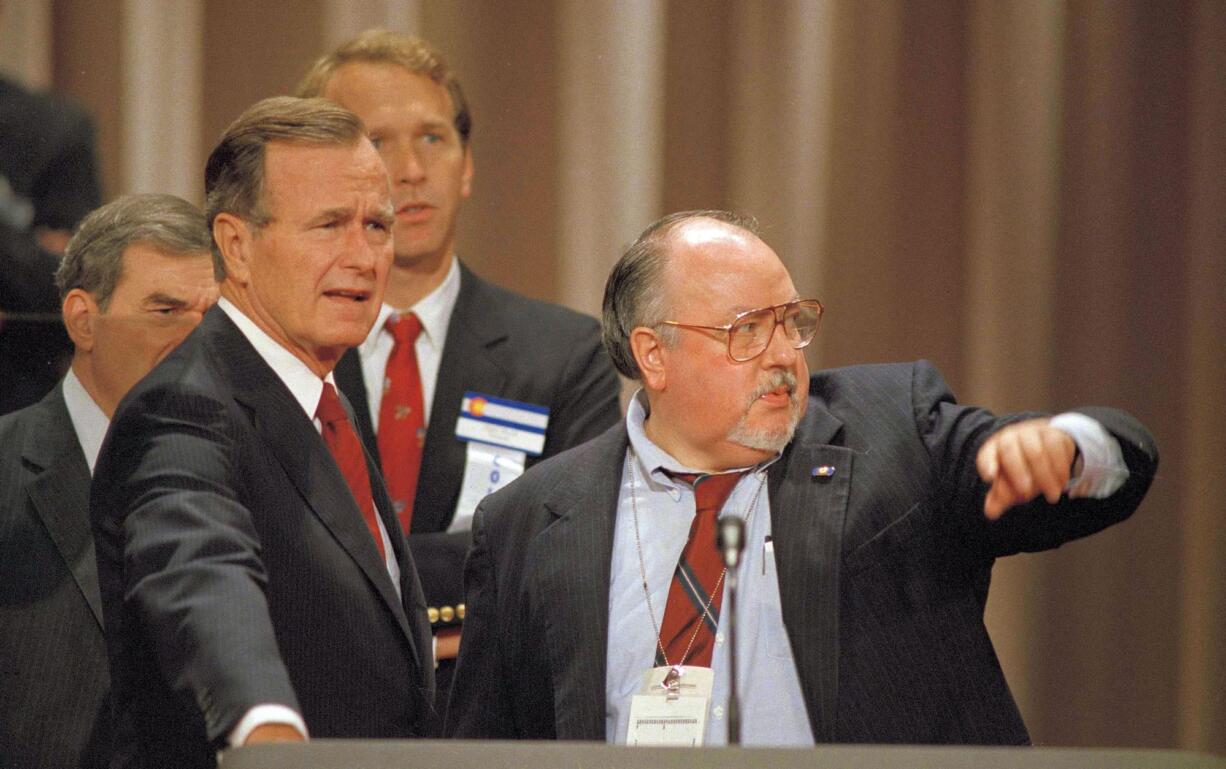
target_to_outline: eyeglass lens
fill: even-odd
[[[741,315],[729,330],[729,354],[735,360],[742,361],[754,358],[765,350],[774,332],[778,317],[777,311],[782,308],[782,327],[789,343],[797,350],[807,345],[817,333],[821,312],[813,302],[797,302],[778,308],[766,308]]]

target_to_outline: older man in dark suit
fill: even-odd
[[[649,227],[613,270],[605,293],[604,340],[621,371],[643,382],[622,426],[538,466],[483,503],[476,516],[466,584],[468,617],[446,731],[460,737],[585,739],[637,744],[720,744],[728,733],[729,652],[722,609],[727,572],[715,546],[716,515],[741,517],[746,531],[737,616],[741,737],[747,744],[810,745],[816,742],[1020,743],[1029,741],[982,620],[994,558],[1053,547],[1128,517],[1140,501],[1153,476],[1157,453],[1148,432],[1128,416],[1110,409],[1083,409],[1053,417],[1004,417],[957,404],[939,374],[928,364],[861,366],[809,374],[801,351],[817,333],[822,305],[799,297],[785,268],[748,219],[714,211],[674,214]]]
[[[330,737],[411,737],[420,733],[432,705],[433,669],[424,599],[381,479],[366,455],[330,373],[345,350],[363,339],[377,316],[391,258],[392,213],[386,171],[355,115],[327,100],[280,97],[259,102],[230,126],[206,166],[207,215],[212,228],[222,299],[185,342],[130,393],[118,410],[99,461],[91,501],[118,722],[116,764],[153,767],[213,766],[220,748],[259,741]]]
[[[351,399],[371,453],[378,456],[417,562],[438,640],[440,695],[444,695],[463,620],[462,569],[469,542],[469,521],[481,493],[472,493],[474,482],[496,472],[501,485],[534,463],[598,435],[618,420],[620,381],[601,347],[597,322],[569,309],[520,296],[483,280],[457,259],[455,249],[457,218],[473,184],[472,117],[460,83],[440,53],[422,39],[371,29],[316,61],[299,86],[299,96],[326,96],[360,115],[389,170],[396,209],[394,258],[384,308],[366,341],[344,357],[335,371],[339,387]],[[494,438],[466,433],[459,424],[474,425],[468,405],[478,398],[513,401],[531,419],[544,422],[539,445],[527,451],[489,443]]]
[[[209,252],[210,237],[201,211],[170,195],[133,195],[114,201],[87,216],[66,251],[58,271],[63,320],[76,350],[66,378],[40,402],[0,419],[0,757],[5,769],[106,767],[110,738],[109,677],[93,541],[88,512],[90,478],[109,420],[123,395],[194,328],[218,294]]]

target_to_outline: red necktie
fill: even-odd
[[[425,435],[424,409],[421,378],[414,344],[423,327],[416,314],[391,315],[385,325],[396,341],[387,363],[377,431],[377,441],[384,475],[396,514],[404,533],[409,534]]]
[[[349,487],[352,494],[373,537],[381,558],[386,559],[383,543],[376,516],[369,476],[362,445],[332,384],[325,382],[316,414],[322,425],[321,434]]]
[[[664,652],[657,648],[655,664],[711,666],[723,589],[724,565],[716,543],[716,521],[725,501],[743,473],[727,473],[718,475],[673,474],[672,478],[694,484],[696,514],[691,526],[689,538],[678,563],[670,589],[660,631],[660,642]]]

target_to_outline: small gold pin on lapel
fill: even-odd
[[[820,465],[812,469],[811,476],[815,478],[828,479],[834,476],[836,471],[835,467],[831,465]]]

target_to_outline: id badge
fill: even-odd
[[[464,394],[455,432],[457,438],[468,443],[465,468],[459,497],[448,532],[468,531],[477,506],[485,496],[498,490],[523,474],[527,457],[540,455],[544,448],[550,410],[546,407],[469,391]]]
[[[467,447],[467,456],[461,489],[454,516],[447,532],[467,531],[471,529],[472,519],[477,506],[484,497],[503,487],[523,474],[526,457],[525,452],[470,440]]]
[[[642,692],[632,698],[626,744],[645,746],[674,746],[695,747],[703,745],[706,721],[711,699],[714,677],[711,668],[692,666],[655,667],[645,673]]]

